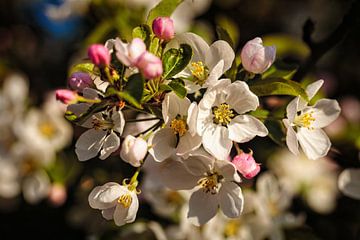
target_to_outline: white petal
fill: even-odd
[[[227,97],[225,101],[239,114],[241,114],[246,112],[255,110],[259,106],[259,102],[258,98],[255,94],[251,92],[248,86],[245,82],[241,81],[237,81],[229,85],[228,85],[226,89]]]
[[[205,82],[203,86],[203,88],[210,88],[216,84],[218,80],[221,76],[223,73],[224,60],[220,60],[214,67],[210,72],[208,77]]]
[[[226,42],[222,40],[218,40],[211,45],[209,50],[206,55],[206,64],[209,69],[213,69],[213,67],[221,60],[225,61],[224,62],[222,73],[223,73],[228,70],[231,66],[233,61],[234,61],[235,55],[233,50],[230,45]]]
[[[185,167],[192,175],[200,177],[205,175],[208,172],[213,169],[215,159],[205,151],[203,149],[199,149],[191,153],[190,153],[188,158],[187,159],[183,161]]]
[[[338,185],[340,190],[347,196],[360,200],[360,169],[345,169],[340,175],[338,181]]]
[[[223,176],[225,181],[228,182],[234,181],[236,182],[240,182],[241,180],[238,173],[237,174],[236,167],[230,161],[226,160],[217,160],[214,165],[216,170],[217,171]]]
[[[100,152],[100,156],[99,158],[103,160],[110,156],[110,154],[114,152],[119,148],[120,144],[120,139],[116,134],[116,133],[112,131],[109,135],[105,138],[103,146]]]
[[[117,199],[125,192],[124,187],[119,185],[118,183],[113,182],[109,182],[105,184],[104,185],[95,187],[91,192],[88,197],[89,204],[91,208],[97,209],[101,209],[101,210],[114,207],[117,203]]]
[[[202,137],[202,142],[205,149],[208,152],[216,158],[221,160],[225,159],[229,156],[232,146],[232,142],[229,138],[229,133],[228,129],[222,126],[216,125],[213,126],[215,127],[210,127],[205,130]]]
[[[319,90],[323,84],[324,82],[324,80],[319,80],[311,84],[309,84],[306,88],[306,92],[308,96],[309,100],[311,100]]]
[[[128,44],[126,43],[124,43],[118,38],[115,39],[115,44],[114,44],[116,52],[116,56],[123,64],[127,66],[131,66],[132,64],[128,56],[129,55],[128,50]]]
[[[180,156],[186,155],[186,154],[195,150],[200,147],[202,140],[202,138],[198,135],[197,134],[193,136],[188,132],[186,134],[181,137],[180,137],[178,145],[176,149],[176,154]]]
[[[167,124],[168,123],[172,120],[178,115],[182,116],[186,116],[187,114],[188,109],[190,105],[190,100],[187,98],[182,99],[177,96],[174,92],[173,92],[166,94],[166,95],[162,105],[164,122]]]
[[[191,223],[197,226],[203,225],[216,215],[216,214],[218,207],[218,194],[204,193],[203,189],[199,189],[191,195],[189,202],[189,207],[188,218]]]
[[[92,158],[96,156],[100,150],[103,145],[107,133],[108,132],[100,130],[90,129],[89,130],[83,133],[78,139],[75,146],[75,151],[79,160],[80,161],[84,161]]]
[[[232,120],[228,126],[229,132],[229,138],[234,141],[241,143],[249,141],[256,136],[260,136],[265,137],[268,133],[268,131],[264,124],[259,120],[252,116],[248,115],[240,115],[238,116],[237,116],[233,119]]]
[[[190,134],[194,136],[195,135],[197,131],[196,126],[197,128],[197,121],[198,111],[198,107],[196,103],[197,102],[194,102],[189,106],[187,115],[188,115],[187,119],[187,123],[189,130],[188,130]]]
[[[135,221],[137,212],[139,207],[139,203],[138,198],[135,192],[131,192],[132,202],[128,210],[128,213],[125,219],[126,224],[127,223],[130,223],[134,221]]]
[[[116,204],[116,205],[113,217],[114,219],[114,221],[117,226],[121,226],[127,223],[125,220],[126,219],[128,214],[129,208],[123,208],[125,207],[121,204]]]
[[[316,119],[315,120],[311,125],[312,127],[317,128],[322,128],[329,125],[331,123],[335,120],[336,120],[340,113],[340,107],[337,101],[335,100],[326,99],[322,99],[316,102],[316,104],[308,111],[312,111],[312,117]]]
[[[161,162],[167,158],[168,158],[174,153],[177,142],[177,140],[176,136],[171,128],[163,128],[156,132],[151,136],[149,140],[149,145],[152,147],[149,149],[149,153],[154,157],[155,161]]]
[[[114,107],[113,109],[111,118],[114,124],[114,125],[113,129],[121,135],[123,131],[125,124],[125,120],[123,114],[121,110],[116,111],[116,110]]]
[[[116,206],[110,208],[108,208],[101,211],[103,217],[107,220],[112,220],[113,218],[114,213],[115,209]]]
[[[298,107],[299,97],[294,98],[291,102],[287,105],[286,110],[287,114],[286,114],[289,121],[291,123],[293,122],[298,110],[297,107]]]
[[[293,154],[298,155],[299,153],[299,149],[298,142],[295,130],[290,126],[289,121],[288,119],[283,119],[283,122],[287,130],[286,137],[286,143],[289,149]]]
[[[221,186],[219,194],[220,207],[225,215],[230,218],[235,218],[239,217],[243,209],[243,204],[244,202],[242,193],[241,189],[237,184],[230,182],[226,182]]]
[[[330,149],[331,143],[328,137],[324,131],[320,129],[308,130],[310,129],[304,128],[299,128],[298,132],[297,133],[297,137],[302,148],[302,149],[308,158],[314,160],[324,156],[328,153],[329,149]]]

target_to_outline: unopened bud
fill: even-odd
[[[258,37],[254,39],[247,42],[243,48],[241,52],[241,59],[243,67],[249,72],[257,74],[260,74],[264,72],[271,66],[275,59],[276,53],[276,48],[273,46],[264,47],[261,38]]]
[[[111,57],[109,51],[104,45],[100,44],[92,44],[88,49],[88,56],[93,63],[98,66],[106,66],[110,64]]]
[[[69,77],[68,82],[69,85],[71,89],[81,92],[85,88],[90,88],[94,86],[93,80],[91,78],[89,74],[82,72],[75,72]]]
[[[150,79],[152,79],[161,76],[161,75],[163,72],[162,62],[160,58],[154,55],[149,52],[144,52],[146,53],[142,54],[138,61],[137,66],[145,77],[145,78]]]
[[[124,161],[129,163],[133,166],[138,168],[141,164],[142,159],[143,160],[146,155],[148,148],[147,143],[144,139],[140,137],[136,138],[135,137],[131,135],[127,135],[122,144],[121,150],[120,152],[120,156]]]
[[[152,27],[154,34],[160,39],[168,41],[174,37],[174,24],[172,19],[168,17],[157,17],[153,22]]]
[[[64,204],[67,198],[67,194],[66,189],[63,184],[57,183],[56,183],[52,185],[49,192],[48,199],[51,203],[52,204],[57,207],[60,206]]]
[[[245,178],[250,179],[254,177],[259,173],[260,169],[260,164],[256,163],[255,159],[253,158],[252,153],[247,153],[241,152],[241,153],[234,157],[234,158],[232,161],[236,168]]]
[[[60,101],[65,104],[72,104],[77,102],[78,94],[76,92],[66,89],[60,89],[55,91],[56,99]]]

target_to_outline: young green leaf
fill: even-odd
[[[305,91],[300,85],[300,84],[294,81],[288,80],[281,78],[266,78],[268,79],[257,80],[259,81],[249,82],[249,84],[250,90],[258,96],[282,95],[300,96],[306,100],[309,100]]]
[[[285,133],[284,133],[282,124],[280,120],[269,120],[269,119],[264,122],[264,123],[269,132],[268,136],[276,143],[281,146],[285,145],[284,144],[285,138],[286,138]]]
[[[164,79],[168,79],[172,77],[183,70],[188,64],[190,61],[192,57],[192,49],[189,45],[185,44],[181,44],[179,49],[170,48],[164,55],[162,60],[163,62],[163,77]]]
[[[152,9],[150,11],[147,18],[147,23],[150,27],[151,26],[153,21],[155,18],[160,16],[165,17],[169,17],[177,7],[179,4],[183,2],[183,0],[163,0],[159,3]]]
[[[139,74],[134,74],[129,77],[126,85],[124,91],[128,93],[130,95],[138,102],[140,102],[143,95],[144,85],[144,79],[141,74],[137,73]]]
[[[174,92],[178,97],[183,98],[187,95],[187,91],[184,85],[184,82],[180,79],[172,79],[167,85],[165,84],[160,85],[160,89],[163,90],[169,90]]]
[[[136,27],[135,27],[132,32],[132,37],[135,38],[139,38],[143,40],[147,47],[147,49],[150,45],[151,37],[151,30],[149,26],[144,24],[141,25]]]
[[[72,73],[76,72],[79,72],[94,73],[94,64],[89,62],[87,63],[83,63],[77,64],[72,67],[69,72],[69,77]]]
[[[296,73],[298,66],[294,64],[287,64],[283,62],[279,61],[276,61],[267,71],[262,74],[262,78],[264,79],[267,78],[283,78],[288,80],[292,78],[292,76]]]

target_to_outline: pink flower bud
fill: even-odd
[[[67,198],[67,194],[66,189],[63,184],[56,183],[52,185],[49,192],[48,199],[55,207],[60,206],[64,204]]]
[[[56,99],[60,101],[65,104],[71,104],[76,102],[78,96],[76,92],[66,89],[60,89],[55,91]]]
[[[172,19],[168,17],[157,17],[153,22],[152,27],[154,34],[160,39],[168,41],[174,37],[174,24]]]
[[[150,79],[155,78],[161,76],[161,75],[163,72],[162,62],[160,58],[154,55],[149,52],[144,52],[140,57],[137,63],[137,66],[145,77],[145,78]]]
[[[254,177],[259,173],[260,169],[260,164],[256,163],[251,153],[249,154],[243,152],[236,156],[235,156],[232,162],[235,166],[236,168],[245,178],[250,179]]]
[[[241,59],[243,67],[249,72],[257,74],[260,74],[264,72],[271,66],[275,59],[276,53],[276,49],[274,46],[264,47],[261,38],[258,37],[254,39],[247,42],[243,48],[241,52]]]
[[[135,138],[135,137],[131,135],[127,135],[122,144],[121,150],[120,152],[120,156],[124,161],[129,163],[133,166],[138,168],[141,164],[141,162],[144,158],[145,157],[148,150],[147,142],[142,138],[141,137]]]
[[[111,57],[109,51],[104,45],[100,44],[92,44],[88,49],[88,55],[90,59],[95,65],[100,66],[105,66],[110,64]]]
[[[68,80],[68,83],[71,89],[76,90],[80,92],[85,88],[90,88],[94,86],[93,80],[91,78],[89,74],[82,72],[76,72],[72,74]]]

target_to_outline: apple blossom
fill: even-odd
[[[172,19],[168,17],[159,17],[155,18],[152,24],[152,29],[155,35],[160,39],[168,41],[169,40],[173,38],[175,33],[174,32],[174,24]]]
[[[144,77],[148,79],[152,79],[161,76],[163,72],[163,68],[161,59],[158,57],[151,53],[146,51],[145,53],[144,53],[140,56],[136,65],[140,70]]]
[[[135,137],[131,135],[127,135],[124,140],[121,147],[120,156],[122,160],[131,164],[132,166],[137,167],[141,166],[142,161],[146,155],[148,148],[147,143],[143,138],[139,137]]]
[[[116,57],[125,65],[129,67],[132,67],[137,66],[140,56],[142,56],[146,51],[146,46],[142,39],[138,38],[134,38],[131,42],[132,43],[126,43],[122,42],[119,38],[115,38],[114,46],[116,51]]]

